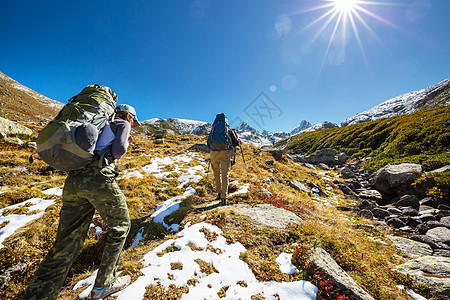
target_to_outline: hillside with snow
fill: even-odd
[[[341,124],[341,126],[345,126],[360,123],[377,119],[412,113],[416,112],[424,108],[430,108],[445,105],[450,105],[450,78],[445,80],[444,80],[437,84],[427,88],[412,92],[407,93],[388,100],[366,111],[360,113],[345,120]]]

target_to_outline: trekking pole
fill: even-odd
[[[211,163],[211,160],[209,160],[208,163],[208,167],[206,176],[205,187],[205,191],[206,193],[206,188],[208,179],[209,171]]]
[[[243,152],[242,146],[241,144],[240,148],[244,164],[247,176],[248,181],[250,182],[249,177],[249,176],[246,163],[245,160]]]

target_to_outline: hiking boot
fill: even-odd
[[[91,292],[91,300],[101,300],[112,294],[113,294],[123,289],[130,283],[131,279],[132,278],[128,275],[120,277],[117,277],[113,283],[112,283],[107,287],[101,288],[101,289],[94,287]]]
[[[217,197],[213,200],[221,200],[221,193],[218,193]]]
[[[225,206],[229,203],[228,202],[226,198],[221,198],[220,206]]]

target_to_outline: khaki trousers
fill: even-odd
[[[211,164],[215,178],[216,192],[221,193],[221,198],[226,198],[228,189],[228,171],[230,167],[231,163],[231,150],[222,150],[218,151],[211,151],[210,154]]]

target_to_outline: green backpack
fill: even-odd
[[[57,170],[66,171],[70,171],[82,168],[93,161],[94,151],[98,137],[100,131],[105,125],[114,115],[117,98],[116,94],[108,87],[95,84],[86,86],[81,92],[69,100],[54,119],[47,124],[39,133],[36,141],[37,145],[37,152],[42,159],[49,165]]]

